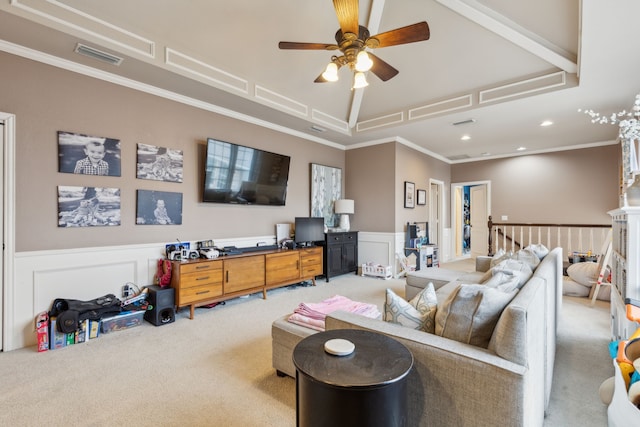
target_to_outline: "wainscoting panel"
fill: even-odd
[[[398,267],[396,264],[395,253],[402,250],[402,246],[398,246],[398,241],[402,243],[403,233],[358,232],[358,261],[359,265],[369,262],[392,266],[394,276],[397,272]]]

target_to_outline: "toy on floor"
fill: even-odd
[[[628,393],[629,399],[633,405],[640,409],[640,327],[628,339],[609,343],[609,352],[611,357],[617,362]],[[599,391],[600,397],[604,404],[609,405],[612,400],[614,392],[614,377],[610,377],[601,384]],[[632,321],[640,322],[640,302],[634,301],[626,300],[627,316]]]

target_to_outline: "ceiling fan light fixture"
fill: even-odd
[[[356,89],[363,88],[369,85],[363,72],[356,72],[354,76],[354,83],[352,89]]]
[[[370,70],[373,65],[373,61],[370,58],[366,51],[363,50],[358,53],[356,60],[355,69],[360,72],[365,72]]]
[[[322,76],[326,81],[333,82],[338,81],[338,67],[336,63],[332,62],[330,62],[327,66],[325,70],[322,74]]]

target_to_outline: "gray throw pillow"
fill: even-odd
[[[462,284],[452,292],[444,303],[440,304],[437,311],[435,333],[440,336],[480,347],[487,348],[495,327],[503,310],[518,292],[518,290],[504,291],[500,289],[479,284]]]

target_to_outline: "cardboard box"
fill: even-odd
[[[48,332],[49,324],[49,317],[47,311],[39,313],[36,317],[36,324],[37,344],[37,348],[38,352],[43,352],[49,350],[49,330]]]
[[[88,339],[94,339],[98,337],[100,332],[100,321],[96,320],[88,320]]]
[[[58,331],[56,325],[56,317],[51,317],[49,320],[49,349],[52,350],[61,348],[66,346],[67,342],[66,338],[66,334]]]
[[[101,333],[107,333],[122,330],[137,326],[143,323],[144,310],[138,310],[134,311],[129,311],[123,312],[115,316],[102,319],[101,324]]]

